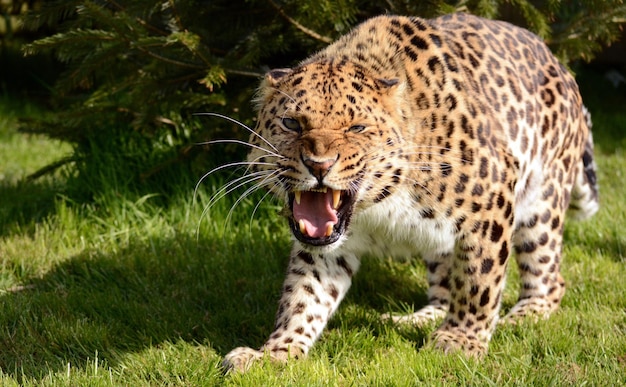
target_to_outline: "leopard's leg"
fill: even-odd
[[[305,357],[316,340],[319,336],[351,285],[351,277],[358,269],[360,263],[357,257],[349,254],[331,257],[318,254],[310,254],[294,247],[289,261],[286,278],[283,285],[274,330],[264,345],[258,350],[246,347],[240,347],[233,350],[226,355],[223,363],[224,369],[244,372],[257,360],[265,356],[277,361],[285,361],[290,358]]]
[[[532,213],[528,214],[523,222],[518,222],[513,238],[516,257],[521,279],[521,287],[518,301],[507,315],[505,321],[513,322],[518,319],[526,316],[547,317],[558,308],[565,291],[565,284],[560,272],[563,227],[565,211],[567,204],[567,196],[560,192],[556,182],[549,182],[541,193],[543,200],[537,202]]]
[[[414,313],[407,315],[395,315],[385,314],[382,316],[385,320],[391,318],[395,323],[416,325],[421,326],[434,321],[440,321],[445,317],[448,310],[450,296],[449,281],[449,277],[452,258],[452,253],[441,253],[437,254],[425,254],[424,259],[427,268],[429,289],[428,287],[428,304]]]
[[[456,251],[452,261],[449,279],[450,295],[449,310],[442,325],[433,334],[432,339],[435,347],[447,353],[459,350],[470,356],[480,356],[486,353],[489,341],[497,322],[505,282],[506,266],[510,250],[512,227],[510,218],[503,221],[494,219],[472,221],[475,225],[470,232],[462,233],[457,243]]]

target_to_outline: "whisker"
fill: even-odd
[[[279,152],[277,148],[273,145],[266,139],[255,131],[239,121],[225,115],[217,113],[209,112],[203,113],[194,113],[194,115],[203,116],[209,116],[221,118],[236,124],[242,127],[248,131],[252,134],[256,136],[272,148],[275,152]]]
[[[196,232],[198,239],[199,237],[200,227],[202,220],[216,203],[237,189],[256,180],[266,179],[270,176],[276,172],[276,170],[268,175],[267,171],[261,171],[251,174],[242,176],[234,180],[229,182],[213,195],[203,210],[198,225]]]
[[[269,150],[251,143],[239,140],[233,139],[222,139],[218,140],[214,140],[198,143],[195,145],[207,145],[223,143],[233,143],[248,146],[262,151],[267,153],[268,155],[278,157],[284,159],[285,157],[277,153],[273,152]],[[270,156],[265,156],[268,157]]]
[[[283,91],[279,89],[274,87],[273,89],[286,97],[292,102],[296,104],[296,107],[299,104],[293,97]]]
[[[285,118],[286,114],[291,110],[297,111],[301,102],[296,101],[293,97],[281,90],[277,88],[273,88],[274,90],[288,98],[291,102],[295,104],[296,105],[292,107],[288,107],[284,112],[283,110],[281,118]]]
[[[254,192],[262,188],[268,184],[277,181],[277,175],[281,172],[276,170],[267,176],[261,181],[255,184],[244,192],[240,196],[231,207],[228,214],[226,218],[226,224],[230,223],[230,221],[233,212],[236,206],[244,200]]]
[[[256,180],[262,179],[269,175],[267,171],[260,171],[251,174],[247,174],[229,182],[217,191],[211,198],[207,206],[212,207],[215,203],[231,193],[235,190],[243,186]]]
[[[235,162],[222,165],[214,168],[208,172],[203,175],[196,184],[194,190],[193,196],[193,200],[195,200],[200,185],[207,177],[216,172],[220,170],[232,167],[238,166],[242,166],[246,165],[247,166],[258,165],[275,166],[275,163],[267,163],[252,161],[253,162],[247,161],[242,161],[240,162]]]
[[[240,177],[234,180],[229,182],[218,190],[209,200],[207,204],[204,208],[201,217],[201,220],[211,208],[220,200],[238,188],[251,182],[257,180],[264,178],[265,174],[261,172],[260,173]]]
[[[251,233],[252,230],[252,225],[253,219],[257,211],[262,203],[271,193],[272,192],[268,190],[258,202],[255,206],[251,215],[249,225],[249,229]]]

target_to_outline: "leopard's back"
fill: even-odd
[[[577,218],[589,217],[598,210],[598,190],[593,159],[593,143],[590,132],[591,122],[589,114],[582,102],[575,79],[555,57],[541,39],[528,31],[505,22],[487,20],[467,14],[453,14],[430,20],[398,16],[381,16],[370,20],[326,49],[306,60],[304,64],[322,60],[348,60],[384,78],[399,79],[406,84],[411,113],[401,112],[419,122],[418,126],[406,125],[400,129],[416,131],[448,125],[452,115],[460,118],[453,129],[449,127],[442,139],[452,140],[475,134],[480,137],[481,144],[500,142],[497,146],[512,155],[518,167],[516,191],[519,222],[529,221],[523,210],[537,199],[539,184],[547,176],[556,174],[558,183],[576,191],[571,208]],[[584,153],[585,165],[566,179],[564,170]],[[490,115],[490,121],[473,123],[478,127],[468,128],[468,122],[477,115]],[[559,157],[564,163],[562,172],[550,170]],[[441,140],[435,146],[445,146],[449,143]]]

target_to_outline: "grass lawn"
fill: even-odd
[[[592,70],[581,81],[581,89],[593,115],[602,210],[588,222],[566,224],[563,275],[569,285],[560,311],[548,320],[498,328],[492,340],[489,355],[480,362],[421,348],[434,326],[423,328],[398,327],[379,319],[380,313],[406,311],[425,303],[426,279],[421,263],[398,263],[383,259],[366,259],[345,301],[307,360],[280,365],[265,363],[244,375],[223,375],[219,366],[224,355],[237,345],[260,346],[271,330],[290,246],[286,224],[276,215],[277,205],[268,200],[255,211],[257,197],[241,202],[226,220],[235,197],[220,201],[203,217],[202,210],[221,183],[217,178],[204,183],[194,203],[192,190],[199,175],[180,173],[165,175],[159,185],[151,181],[139,189],[130,189],[119,162],[102,160],[101,169],[80,180],[67,169],[27,184],[23,177],[72,151],[68,146],[15,132],[15,116],[39,114],[38,109],[0,99],[0,386],[221,385],[424,385],[626,385],[626,210],[626,88],[614,89]],[[506,310],[516,302],[517,269],[511,267],[504,304]]]

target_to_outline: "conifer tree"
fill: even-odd
[[[26,54],[51,50],[67,67],[55,86],[53,103],[56,113],[52,118],[25,123],[23,128],[82,145],[88,144],[93,136],[117,136],[122,131],[132,131],[146,137],[153,144],[175,147],[205,138],[246,136],[242,133],[222,133],[235,129],[230,125],[202,122],[191,115],[196,112],[219,112],[249,122],[252,117],[249,101],[260,76],[269,68],[292,65],[347,31],[358,22],[377,14],[390,13],[431,17],[455,11],[464,11],[487,17],[508,20],[532,30],[543,38],[563,61],[590,60],[596,52],[616,39],[626,18],[626,6],[622,0],[456,0],[431,0],[427,1],[381,0],[367,1],[345,0],[51,0],[43,2],[38,10],[27,15],[26,24],[33,29],[45,27],[57,32],[32,42],[24,48]]]

